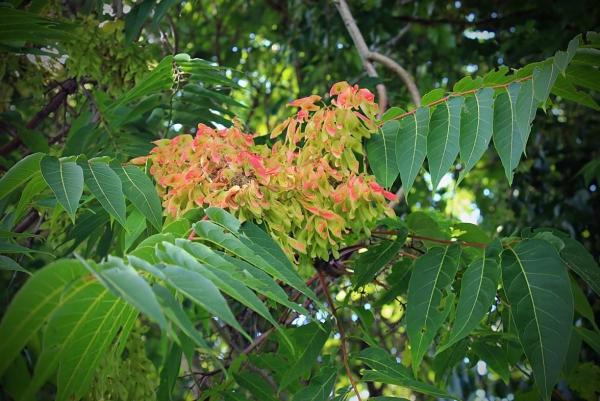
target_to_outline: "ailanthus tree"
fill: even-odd
[[[445,8],[423,0],[410,4],[355,6],[343,0],[321,3],[223,1],[208,4],[166,1],[68,3],[16,2],[0,7],[3,80],[0,204],[2,229],[0,265],[6,302],[0,322],[0,395],[1,399],[116,400],[361,400],[442,399],[593,400],[598,397],[600,332],[596,324],[600,281],[597,222],[592,219],[598,181],[597,147],[590,146],[582,156],[578,146],[595,142],[578,131],[571,143],[545,144],[541,133],[551,134],[584,121],[583,133],[596,121],[600,36],[586,28],[589,15],[563,45],[545,42],[529,55],[522,53],[538,40],[528,22],[511,26],[512,21],[556,12],[504,4],[493,10],[459,1]],[[461,48],[452,45],[455,25],[465,37],[514,34],[519,46],[502,43],[506,58],[491,65],[482,51],[480,73],[459,78]],[[389,50],[406,36],[426,37],[451,59],[441,73],[418,60],[436,55],[430,50],[407,50],[417,55],[413,65]],[[335,54],[307,44],[306,37],[335,39]],[[393,21],[409,22],[399,32]],[[552,29],[541,22],[539,36]],[[502,65],[515,59],[515,69]],[[479,225],[474,210],[484,214]]]

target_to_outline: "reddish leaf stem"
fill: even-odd
[[[461,92],[456,92],[449,94],[449,95],[425,105],[424,107],[431,107],[446,102],[453,97],[457,97],[475,93],[482,88],[473,89]],[[508,87],[511,83],[521,82],[532,79],[533,75],[528,75],[524,77],[504,84],[490,85],[492,86],[486,86],[493,89],[504,88]],[[408,112],[401,114],[390,119],[386,121],[396,120],[400,120],[410,115],[415,114],[417,109],[415,109]],[[378,126],[382,126],[385,122],[381,122]]]
[[[424,236],[409,234],[408,237],[418,240],[428,241],[440,243],[445,244],[451,244],[458,243],[464,246],[481,248],[483,249],[487,247],[486,243],[472,242],[457,240],[450,240],[440,239]],[[395,235],[399,233],[398,231],[394,230],[378,230],[374,231],[374,233],[391,235]]]

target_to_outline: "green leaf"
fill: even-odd
[[[6,270],[22,272],[31,275],[29,271],[25,269],[18,263],[13,259],[3,255],[0,255],[0,270]]]
[[[126,226],[126,212],[125,199],[120,178],[105,162],[92,160],[84,161],[79,164],[83,170],[86,185],[107,212],[112,216],[124,227]]]
[[[335,384],[337,373],[336,368],[325,368],[323,372],[310,381],[309,385],[305,387],[295,394],[291,401],[329,401],[329,397],[333,390]]]
[[[481,88],[483,82],[483,78],[479,77],[474,79],[470,76],[465,76],[456,83],[453,88],[453,92],[464,92],[472,90]]]
[[[212,351],[208,345],[197,330],[195,329],[193,324],[173,295],[165,287],[158,285],[154,285],[153,290],[162,307],[165,316],[179,328],[199,347],[203,349]]]
[[[393,106],[395,107],[391,107],[384,113],[382,117],[382,121],[385,122],[392,120],[397,117],[407,112],[401,108],[397,107]]]
[[[71,291],[63,296],[64,287],[87,272],[77,260],[58,260],[37,271],[23,286],[13,299],[0,322],[0,365],[0,377],[20,351],[37,332],[43,324],[58,306],[69,298],[76,295],[77,291]]]
[[[567,51],[557,51],[553,58],[553,63],[562,74],[564,75],[567,67],[573,58],[577,49],[579,46],[579,37],[576,37],[569,42]]]
[[[600,332],[591,330],[581,327],[574,328],[581,337],[597,354],[600,354]]]
[[[0,179],[0,199],[2,199],[13,191],[17,189],[31,178],[36,172],[40,171],[40,161],[45,156],[41,153],[34,153],[23,158],[13,165]]]
[[[278,324],[272,317],[268,309],[256,295],[244,285],[242,281],[237,280],[225,272],[204,265],[199,262],[189,253],[185,251],[182,247],[185,243],[189,241],[178,239],[175,245],[167,243],[163,243],[166,255],[168,255],[172,263],[196,272],[208,279],[222,291],[244,305],[257,313],[268,321],[277,328]]]
[[[166,321],[150,285],[139,275],[135,269],[128,265],[124,264],[121,259],[109,256],[108,265],[113,267],[98,271],[91,268],[86,261],[80,258],[80,260],[99,280],[102,284],[114,294],[126,301],[159,325],[164,330],[166,326]]]
[[[4,240],[0,240],[0,254],[17,254],[22,253],[20,254],[41,253],[51,255],[50,253],[46,252],[40,250],[32,249],[16,244]]]
[[[459,146],[461,111],[464,100],[464,97],[454,97],[436,107],[432,114],[429,127],[430,131],[427,137],[427,156],[433,189],[435,192],[441,179],[448,171],[454,162],[459,152]]]
[[[534,89],[532,80],[527,80],[522,83],[518,96],[516,104],[517,111],[516,116],[518,129],[521,135],[521,141],[523,145],[523,151],[524,153],[531,130],[532,123],[535,117],[537,109],[537,104],[534,95]]]
[[[233,375],[236,381],[239,385],[247,390],[252,394],[259,400],[270,401],[278,401],[273,395],[273,388],[267,383],[263,377],[256,373],[250,372],[244,372],[242,373],[237,373]]]
[[[393,120],[385,123],[378,133],[371,136],[366,144],[366,148],[369,164],[379,184],[386,188],[391,187],[396,179],[399,172],[396,160],[396,143],[398,139],[401,125],[398,121]]]
[[[144,24],[146,20],[149,16],[155,4],[155,0],[144,0],[133,7],[125,17],[125,38],[126,42],[130,42],[135,40],[139,36]]]
[[[570,282],[564,264],[554,247],[546,241],[534,239],[522,242],[502,253],[502,279],[507,298],[510,304],[514,322],[526,356],[533,370],[533,375],[544,399],[549,400],[551,391],[558,378],[567,353],[573,317],[573,298],[570,287]]]
[[[42,351],[35,367],[34,374],[27,394],[34,394],[58,367],[57,388],[57,400],[64,400],[83,396],[92,379],[101,358],[105,353],[122,323],[129,308],[124,302],[118,300],[96,281],[88,281],[82,280],[72,291],[76,291],[78,296],[73,296],[63,302],[50,319],[44,335]]]
[[[505,170],[505,174],[510,184],[512,183],[514,172],[524,151],[525,146],[518,122],[517,113],[517,102],[518,96],[521,86],[519,83],[511,83],[506,90],[497,95],[494,105],[494,131],[493,136],[494,144]]]
[[[443,383],[450,372],[458,363],[462,361],[467,353],[469,340],[465,339],[455,344],[454,346],[446,349],[444,351],[438,352],[432,362],[432,366],[435,373],[436,381],[438,384]]]
[[[406,315],[407,323],[407,331],[411,346],[413,371],[416,373],[424,355],[447,316],[448,306],[443,304],[443,292],[447,290],[451,284],[457,271],[460,254],[460,247],[456,245],[443,248],[439,247],[431,248],[427,253],[416,260],[409,284]]]
[[[600,331],[596,324],[595,319],[594,312],[586,296],[581,288],[573,277],[571,277],[571,290],[573,295],[574,301],[574,308],[577,313],[588,320],[591,323],[595,330]]]
[[[146,229],[147,225],[145,216],[143,216],[137,209],[133,209],[127,217],[125,228],[126,230],[123,234],[123,251],[127,252],[135,242]]]
[[[220,225],[233,233],[239,232],[241,224],[235,217],[223,209],[214,207],[210,207],[205,210],[206,215],[214,222]]]
[[[162,270],[167,279],[168,283],[187,297],[205,309],[213,315],[221,319],[241,333],[251,341],[251,337],[244,331],[235,318],[225,299],[214,284],[197,272],[191,271],[178,266],[170,265],[166,265]]]
[[[249,225],[241,230],[249,238],[237,237],[229,233],[224,233],[220,227],[208,221],[201,221],[193,225],[194,230],[201,240],[203,239],[222,247],[228,251],[296,289],[305,295],[319,303],[318,299],[312,290],[308,288],[305,283],[296,272],[287,258],[283,259],[280,257],[283,253],[274,241],[265,233],[256,226]]]
[[[354,265],[354,273],[352,277],[355,287],[359,287],[371,282],[386,265],[398,255],[403,246],[407,236],[408,232],[405,228],[398,234],[396,239],[392,241],[384,241],[372,247],[366,252],[359,255]]]
[[[506,354],[504,352],[501,346],[483,341],[477,341],[471,344],[471,349],[476,353],[478,357],[486,362],[494,372],[496,372],[505,383],[508,384],[510,379],[510,374],[509,365]]]
[[[465,106],[461,120],[460,145],[460,157],[464,164],[458,179],[459,184],[466,175],[475,165],[483,155],[487,149],[492,136],[493,129],[492,125],[493,121],[493,102],[494,90],[490,88],[483,88],[475,93],[474,96],[467,97],[465,101]]]
[[[182,246],[187,251],[206,265],[224,272],[233,278],[242,282],[249,287],[268,298],[300,313],[308,316],[309,312],[298,304],[289,300],[287,295],[283,289],[268,275],[261,270],[241,260],[217,252],[205,245],[200,243],[186,241]]]
[[[567,80],[578,86],[590,89],[596,91],[600,91],[600,72],[598,69],[588,65],[574,64],[575,65],[570,65],[567,71]],[[600,66],[600,60],[598,60],[599,64]]]
[[[381,348],[370,347],[360,352],[357,358],[367,364],[372,370],[364,370],[362,379],[365,381],[372,381],[390,384],[408,388],[414,391],[440,398],[459,399],[447,393],[447,392],[427,383],[422,382],[413,378],[409,370],[398,362],[388,352]]]
[[[570,82],[565,78],[561,76],[558,76],[555,84],[552,89],[552,93],[563,98],[583,105],[597,111],[600,111],[600,106],[594,98],[590,94],[580,91]]]
[[[326,341],[329,336],[331,328],[330,324],[324,324],[321,328],[314,323],[313,322],[294,330],[303,331],[303,339],[305,343],[300,352],[295,359],[290,365],[288,370],[284,373],[280,382],[280,388],[284,389],[288,386],[296,379],[302,376],[312,368]]]
[[[456,312],[456,316],[450,336],[446,344],[438,350],[438,353],[448,348],[465,337],[475,328],[490,309],[496,294],[496,290],[500,276],[500,271],[497,263],[494,259],[486,258],[481,258],[472,262],[466,270],[462,278],[461,288],[459,300]]]
[[[445,94],[445,89],[443,88],[438,88],[429,92],[422,97],[421,104],[427,106],[430,104],[443,98]]]
[[[126,321],[133,308],[120,301],[112,300],[103,303],[104,308],[90,316],[86,321],[85,327],[81,328],[72,339],[64,348],[64,353],[60,356],[57,387],[58,387],[57,401],[78,399],[87,394],[92,380],[103,357],[104,357],[120,328]],[[79,311],[79,306],[73,305],[72,309],[58,311],[56,321],[63,312],[66,320],[73,320],[70,311]],[[70,326],[70,322],[60,322],[65,324],[58,330],[64,330]],[[53,327],[54,320],[50,322],[49,328]]]
[[[534,96],[537,103],[545,104],[546,100],[547,100],[551,90],[554,85],[558,75],[558,70],[553,62],[547,62],[535,69],[534,69],[532,78],[533,82]]]
[[[70,216],[73,222],[75,219],[75,213],[78,207],[79,201],[83,192],[84,177],[82,168],[74,162],[63,162],[52,156],[44,156],[40,162],[41,171],[44,179],[55,195],[57,200]]]
[[[573,271],[584,280],[595,293],[600,296],[600,267],[594,258],[584,246],[576,240],[569,238],[563,238],[564,247],[559,254],[569,267]]]
[[[33,203],[33,199],[43,193],[47,186],[47,185],[42,176],[40,171],[34,173],[29,181],[22,190],[20,198],[15,210],[15,221],[20,221],[24,216],[27,211],[32,207]]]
[[[418,108],[415,113],[404,118],[401,122],[400,133],[396,143],[396,159],[401,178],[402,184],[404,188],[404,193],[408,196],[409,192],[413,185],[415,179],[425,159],[427,151],[427,135],[429,128],[429,108]]]
[[[111,166],[117,174],[123,184],[123,191],[128,200],[132,203],[135,208],[142,213],[155,228],[160,231],[162,228],[162,210],[161,203],[154,185],[150,179],[142,170],[137,167],[130,165],[123,166],[114,162]]]

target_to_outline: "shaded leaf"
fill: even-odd
[[[305,345],[301,350],[289,367],[289,369],[284,373],[280,382],[280,386],[282,389],[287,387],[296,379],[302,376],[312,368],[326,341],[329,336],[331,328],[330,324],[325,324],[320,328],[314,322],[295,330],[300,330],[305,332]]]
[[[44,156],[40,162],[41,171],[44,179],[55,195],[57,200],[69,215],[74,222],[75,218],[75,213],[78,207],[79,201],[83,192],[84,177],[82,168],[74,162],[63,162],[52,156]]]
[[[371,347],[361,351],[358,355],[357,358],[369,366],[372,370],[364,370],[362,379],[365,381],[372,381],[396,385],[408,388],[417,392],[441,398],[459,399],[432,385],[420,381],[413,378],[409,370],[394,359],[388,352],[381,348]]]
[[[490,309],[496,295],[496,290],[500,276],[500,271],[496,260],[488,258],[481,258],[472,262],[468,267],[463,275],[462,280],[459,300],[456,312],[456,316],[450,336],[447,342],[438,352],[448,348],[465,337],[475,328]]]
[[[544,399],[548,401],[552,389],[558,378],[567,353],[573,316],[573,297],[571,293],[569,278],[563,262],[554,247],[545,241],[531,238],[522,242],[502,252],[502,277],[507,299],[510,304],[515,326],[526,356],[533,369],[533,375]]]
[[[458,179],[459,184],[468,172],[472,169],[488,148],[493,132],[493,101],[494,91],[490,88],[483,88],[470,97],[466,97],[464,110],[461,119],[460,144],[460,156],[464,164]]]
[[[0,270],[6,270],[22,272],[31,275],[29,271],[25,269],[18,263],[13,259],[3,255],[0,255]]]
[[[401,123],[397,121],[393,120],[385,123],[378,133],[371,136],[366,144],[366,151],[370,166],[379,184],[387,188],[391,187],[397,177],[399,172],[396,160],[396,143],[399,137]]]
[[[121,181],[116,173],[104,162],[91,160],[87,161],[84,160],[79,164],[83,170],[86,185],[107,212],[112,216],[124,227],[126,226],[126,214],[125,197],[123,193]]]
[[[401,122],[399,137],[396,142],[396,158],[404,191],[407,196],[422,165],[425,159],[427,151],[427,135],[429,128],[429,108],[418,108],[415,113],[404,118]]]
[[[600,296],[600,267],[594,258],[584,246],[577,241],[570,238],[563,238],[564,246],[560,253],[561,257],[574,272],[585,281],[596,294]]]
[[[497,95],[494,105],[494,116],[493,127],[494,125],[493,139],[495,147],[500,157],[507,178],[510,185],[512,183],[514,172],[524,151],[525,146],[518,122],[517,115],[517,100],[521,85],[518,83],[512,83],[503,91]]]
[[[0,179],[0,199],[2,199],[13,191],[17,189],[31,178],[36,172],[40,171],[40,161],[45,155],[41,153],[34,153],[23,158],[13,165]]]
[[[460,246],[454,245],[445,248],[435,247],[430,249],[427,253],[416,260],[409,284],[406,315],[407,323],[407,331],[411,346],[413,371],[417,371],[422,359],[447,315],[448,307],[444,308],[443,301],[443,292],[447,290],[452,282],[457,271],[460,253]]]
[[[391,241],[384,241],[372,247],[366,252],[359,255],[354,265],[354,273],[352,277],[355,287],[359,287],[371,282],[386,265],[397,256],[403,246],[409,231],[405,229],[400,231],[395,240]]]
[[[76,290],[63,295],[64,287],[86,273],[85,268],[76,260],[58,260],[37,271],[23,286],[13,299],[6,311],[0,323],[0,366],[0,376],[28,342],[58,306],[69,298],[77,294]]]
[[[170,285],[215,316],[216,316],[237,330],[250,340],[252,339],[243,329],[239,324],[235,318],[225,299],[212,282],[196,272],[172,265],[168,265],[162,270]]]
[[[162,227],[162,210],[161,203],[153,183],[150,179],[142,170],[137,167],[129,165],[123,166],[113,163],[111,166],[119,177],[123,184],[123,192],[127,198],[137,210],[141,212],[156,229],[160,231]]]
[[[461,111],[464,100],[464,97],[454,97],[449,100],[439,105],[434,109],[429,126],[429,132],[427,138],[427,158],[432,182],[433,190],[436,191],[441,179],[448,171],[453,164],[459,152],[459,146]]]

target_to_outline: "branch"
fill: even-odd
[[[369,60],[369,56],[370,52],[362,34],[357,25],[345,0],[333,0],[334,3],[352,39],[362,61],[363,66],[369,77],[379,77],[374,66]],[[384,112],[387,107],[387,92],[386,87],[382,84],[377,84],[376,88],[378,95],[378,100],[380,108],[380,115]]]
[[[340,336],[340,348],[341,350],[343,363],[349,380],[358,400],[359,401],[363,401],[358,390],[355,382],[352,376],[348,361],[348,356],[346,346],[346,341],[345,332],[342,324],[337,314],[335,307],[322,271],[318,270],[319,278],[322,289],[331,308],[332,314],[335,318]]]
[[[78,84],[75,78],[71,78],[61,83],[59,92],[54,95],[48,104],[41,109],[26,125],[26,128],[31,130],[36,128],[49,114],[57,110],[60,106],[66,100],[67,96],[75,92]],[[22,142],[19,137],[15,137],[0,148],[0,155],[4,155],[9,153],[18,147]]]
[[[464,246],[481,248],[485,249],[487,246],[487,244],[478,242],[472,242],[457,240],[453,240],[441,239],[424,236],[409,234],[408,237],[418,240],[425,241],[429,241],[444,244],[454,244],[458,243]],[[395,235],[399,233],[399,230],[373,230],[372,233],[390,235]]]
[[[370,60],[378,62],[398,75],[407,87],[411,96],[412,102],[417,106],[415,107],[420,107],[421,103],[421,95],[411,74],[395,61],[389,57],[379,53],[375,52],[370,52],[367,56]]]
[[[396,45],[405,34],[409,31],[411,27],[411,23],[407,23],[397,34],[382,46],[383,49],[390,49]]]

